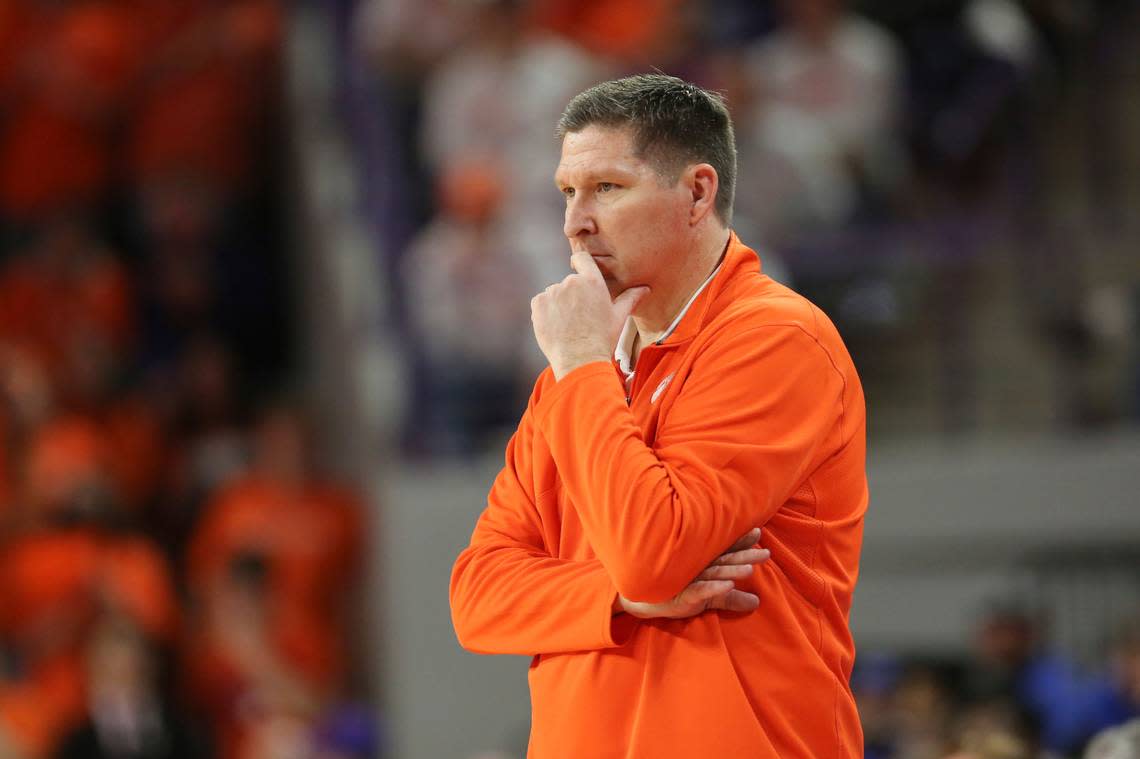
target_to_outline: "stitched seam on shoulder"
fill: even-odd
[[[841,442],[845,446],[853,433],[849,434],[846,429],[847,416],[846,412],[847,380],[844,374],[838,368],[834,359],[829,352],[817,339],[816,342],[825,353],[832,364],[840,375],[841,380],[843,384],[843,391],[840,401],[841,408],[840,417],[840,427],[843,439]],[[820,329],[819,324],[819,318],[820,310],[814,305],[809,302],[809,307],[812,314],[814,327],[817,335]]]

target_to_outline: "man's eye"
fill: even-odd
[[[562,193],[564,197],[568,199],[574,196],[574,189],[569,187],[562,189]]]
[[[602,182],[598,184],[598,192],[608,192],[616,188],[616,186],[614,183],[606,182]]]

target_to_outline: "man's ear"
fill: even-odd
[[[709,214],[715,213],[715,204],[719,182],[719,177],[714,167],[706,163],[700,163],[689,166],[685,173],[686,187],[690,194],[692,202],[689,221],[694,226],[700,222]]]

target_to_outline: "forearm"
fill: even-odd
[[[624,616],[614,617],[617,591],[604,566],[598,560],[568,560],[551,558],[536,550],[505,541],[474,541],[460,556],[451,576],[450,595],[453,622],[460,645],[473,652],[530,655],[604,649],[623,645],[632,630],[633,620]]]
[[[664,461],[645,443],[608,364],[596,364],[597,369],[585,368],[569,380],[582,384],[548,400],[560,408],[543,408],[539,415],[540,427],[548,442],[569,497],[598,556],[621,594],[637,601],[663,601],[676,595],[738,536],[756,525],[752,514],[734,507],[721,491],[719,481],[696,466],[689,466],[684,477],[677,476],[674,462]]]

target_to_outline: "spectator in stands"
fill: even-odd
[[[424,76],[452,51],[460,40],[474,10],[470,5],[449,0],[359,0],[352,21],[354,46],[361,55],[388,77],[390,84],[411,83],[422,86]]]
[[[1011,155],[1007,148],[1021,144],[1027,136],[1024,119],[1017,118],[1025,104],[1026,86],[1040,61],[1036,30],[1019,3],[1008,0],[959,0],[902,7],[896,11],[896,25],[905,37],[909,69],[908,132],[925,202],[938,210],[975,211],[994,196],[993,190],[1002,186],[1000,171]]]
[[[27,520],[36,526],[61,523],[109,522],[116,519],[114,493],[109,470],[110,451],[98,425],[85,417],[74,415],[61,415],[48,420],[37,428],[28,441],[24,462],[23,490],[21,499]]]
[[[279,759],[286,756],[301,759],[369,759],[375,755],[376,730],[370,715],[341,701],[313,683],[310,676],[281,650],[274,626],[280,622],[280,604],[275,597],[273,567],[265,555],[251,551],[233,556],[227,569],[205,595],[187,659],[191,685],[214,725],[222,759]]]
[[[163,478],[167,453],[165,436],[155,409],[141,393],[117,390],[118,366],[110,367],[97,360],[93,371],[71,365],[51,382],[38,361],[25,352],[12,349],[0,361],[6,380],[0,417],[6,433],[0,460],[10,462],[6,467],[0,462],[0,492],[10,492],[15,461],[28,459],[27,476],[21,504],[25,511],[37,509],[44,488],[65,488],[64,483],[91,466],[105,467],[107,480],[98,485],[109,490],[131,520],[145,519]],[[0,510],[15,523],[34,516],[29,513],[17,513],[11,498],[1,499]],[[89,350],[84,339],[75,343],[77,358]],[[106,369],[114,368],[114,378]]]
[[[1089,699],[1089,732],[1095,732],[1140,718],[1140,616],[1135,616],[1122,623],[1114,635],[1108,654],[1108,671],[1106,676],[1094,684]]]
[[[86,721],[67,736],[54,754],[55,759],[205,759],[210,756],[208,744],[194,726],[174,710],[170,694],[164,690],[164,665],[161,648],[129,619],[106,613],[94,624],[87,649],[87,698]]]
[[[856,700],[864,735],[864,759],[889,759],[894,755],[895,741],[894,696],[902,671],[901,663],[893,656],[872,652],[859,654],[851,679],[851,687]]]
[[[344,685],[348,613],[354,592],[364,530],[362,509],[355,495],[323,478],[316,470],[308,428],[299,411],[286,404],[269,409],[262,416],[254,432],[254,464],[246,474],[223,488],[209,501],[191,539],[188,554],[188,582],[192,597],[204,605],[240,556],[257,555],[265,564],[265,612],[270,617],[271,653],[320,696],[335,694]]]
[[[0,273],[0,339],[31,353],[50,376],[79,380],[93,370],[97,384],[122,364],[122,359],[131,346],[134,329],[131,287],[126,269],[95,235],[90,224],[80,215],[56,215],[38,225],[27,243],[6,260]],[[67,381],[59,389],[69,389]]]
[[[1039,615],[1019,602],[994,603],[985,613],[978,628],[973,659],[970,663],[965,684],[965,698],[972,703],[1009,702],[1024,710],[1040,725],[1042,747],[1063,754],[1079,749],[1088,735],[1084,713],[1084,707],[1087,690],[1075,665],[1059,653],[1046,649],[1044,624]]]
[[[95,235],[90,226],[77,216],[56,216],[40,224],[24,246],[16,250],[0,272],[0,341],[9,345],[13,379],[33,380],[38,389],[24,385],[24,390],[34,393],[37,422],[52,416],[68,415],[96,426],[108,449],[107,461],[117,500],[136,515],[155,493],[162,467],[162,444],[158,418],[139,394],[122,391],[135,344],[134,287],[127,268]],[[36,425],[25,419],[22,435],[29,436]]]
[[[0,559],[0,586],[4,587],[5,602],[0,611],[0,637],[4,642],[4,658],[17,663],[12,678],[0,680],[0,731],[29,759],[48,756],[65,734],[82,722],[86,700],[85,652],[94,621],[111,612],[129,619],[153,639],[170,642],[174,637],[178,615],[167,563],[152,542],[143,536],[109,530],[107,516],[113,512],[106,501],[96,501],[90,480],[79,479],[65,492],[53,487],[37,522],[9,540]],[[95,472],[91,475],[96,481],[106,475]]]
[[[555,32],[573,41],[597,57],[618,62],[624,68],[643,68],[670,63],[676,48],[692,38],[691,30],[686,28],[686,23],[706,9],[701,5],[680,0],[535,0],[530,3],[529,23]]]
[[[742,182],[737,193],[738,216],[757,227],[762,239],[770,245],[808,230],[816,231],[845,226],[867,209],[872,200],[890,193],[902,173],[902,154],[898,131],[902,91],[900,50],[889,34],[872,22],[846,11],[844,0],[790,0],[781,4],[785,25],[771,35],[760,39],[746,52],[743,63],[750,81],[737,108]]]
[[[1017,705],[1009,702],[995,701],[971,706],[959,712],[954,730],[954,741],[959,751],[946,759],[1038,759],[1041,755],[1038,746],[1038,728]]]
[[[35,223],[47,215],[61,211],[94,208],[105,202],[114,173],[112,140],[138,64],[137,29],[125,4],[112,2],[53,3],[34,0],[7,1],[0,15],[0,111],[5,117],[0,123],[0,218],[23,225]]]
[[[128,124],[129,173],[135,190],[145,191],[154,186],[189,181],[204,183],[225,199],[247,190],[263,140],[273,94],[277,93],[273,81],[281,33],[281,9],[275,0],[197,0],[171,3],[128,0],[143,32],[141,43],[145,62],[140,72]]]
[[[440,178],[439,215],[415,238],[403,262],[415,345],[424,359],[422,412],[413,418],[411,436],[434,453],[467,454],[483,450],[488,438],[513,426],[525,397],[524,377],[532,373],[539,357],[533,347],[530,326],[530,299],[536,286],[530,258],[516,247],[516,240],[504,230],[501,214],[505,178],[495,164],[470,160],[449,166]]]
[[[894,746],[890,755],[899,759],[941,759],[952,745],[950,730],[953,713],[953,701],[950,690],[937,669],[922,663],[914,663],[909,666],[897,684],[891,706],[894,735]]]
[[[319,695],[298,669],[285,659],[275,635],[275,604],[271,563],[265,554],[251,548],[230,554],[221,572],[210,578],[208,587],[194,586],[197,605],[192,638],[185,652],[185,667],[192,698],[210,722],[221,759],[252,759],[285,736],[303,757],[308,739],[308,724],[320,705]]]
[[[524,25],[526,5],[518,0],[491,0],[480,7],[470,26],[469,36],[438,68],[426,83],[420,143],[430,168],[440,173],[464,161],[476,160],[495,166],[503,177],[503,206],[513,211],[500,220],[515,249],[532,257],[531,266],[536,278],[534,290],[562,279],[567,269],[561,236],[562,203],[551,187],[546,162],[553,140],[549,125],[556,121],[566,100],[601,77],[603,66],[573,45],[551,35],[534,33]]]

